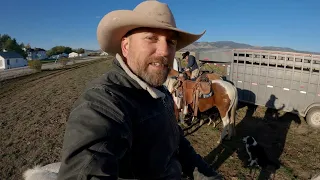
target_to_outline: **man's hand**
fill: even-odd
[[[196,166],[193,172],[194,180],[223,180],[223,177],[222,176],[218,174],[214,176],[208,177],[203,174],[199,172],[197,167]]]
[[[190,71],[190,69],[188,68],[186,68],[185,71]]]

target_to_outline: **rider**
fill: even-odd
[[[195,55],[194,57],[192,54],[191,56],[189,51],[186,51],[186,52],[182,54],[182,59],[183,59],[187,58],[188,62],[188,64],[185,70],[187,71],[191,71],[191,75],[190,79],[192,79],[196,78],[199,74],[199,67],[196,61]]]

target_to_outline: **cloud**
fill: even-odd
[[[94,18],[99,19],[101,18],[101,16],[97,16]]]

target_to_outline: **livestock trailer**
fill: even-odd
[[[306,118],[308,124],[313,127],[320,128],[320,55],[273,51],[248,49],[235,49],[231,50],[226,50],[210,52],[203,52],[199,53],[199,61],[217,63],[223,63],[227,68],[226,79],[232,82],[238,89],[239,101],[245,102],[294,113]]]

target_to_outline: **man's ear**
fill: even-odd
[[[124,57],[127,57],[129,50],[129,37],[123,37],[121,41],[121,47],[122,53]]]

